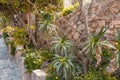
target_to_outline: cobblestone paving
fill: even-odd
[[[3,38],[0,38],[0,80],[21,80],[20,75],[19,75],[17,66],[15,60],[11,58],[9,58],[8,54],[7,47],[4,42]]]

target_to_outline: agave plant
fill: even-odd
[[[47,33],[52,33],[53,32],[57,33],[56,30],[57,26],[53,24],[51,24],[51,22],[47,20],[46,20],[42,22],[40,28],[41,33],[45,34],[45,33],[49,32]]]
[[[59,55],[63,56],[67,56],[69,55],[67,54],[72,52],[73,44],[74,43],[65,37],[61,38],[59,37],[55,37],[53,39],[55,40],[52,41],[52,45],[53,45],[51,49],[52,52]]]
[[[85,42],[85,47],[83,49],[80,53],[82,54],[83,52],[90,55],[91,56],[92,55],[96,55],[96,61],[97,59],[96,67],[99,66],[100,63],[102,58],[101,59],[101,55],[103,51],[102,52],[103,46],[106,47],[116,49],[114,46],[107,41],[104,41],[100,40],[103,36],[107,30],[109,28],[105,28],[103,27],[97,35],[91,34],[89,38],[89,40],[86,44]]]
[[[60,78],[60,80],[72,80],[72,79],[75,75],[76,71],[75,70],[75,64],[73,63],[74,57],[72,55],[66,56],[68,57],[64,57],[57,55],[55,55],[54,60],[52,63],[53,68],[55,69],[57,74]]]
[[[86,51],[86,54],[90,52],[93,54],[98,53],[100,53],[101,55],[102,51],[102,47],[105,46],[111,48],[116,49],[114,46],[107,41],[102,41],[100,40],[104,35],[108,28],[104,28],[104,26],[97,35],[91,34],[89,38],[89,41],[86,43],[84,44],[86,45],[81,52],[81,53],[85,51]]]
[[[42,18],[42,20],[40,22],[40,26],[39,30],[40,28],[40,33],[43,39],[48,39],[53,36],[56,36],[58,34],[57,31],[57,26],[53,24],[52,24],[55,19],[53,19],[51,14],[43,11],[41,12]]]

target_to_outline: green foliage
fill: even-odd
[[[14,46],[14,41],[8,41],[7,44],[9,44],[11,49],[10,51],[12,52],[9,52],[13,55],[15,55],[16,49],[15,44]]]
[[[111,75],[107,74],[104,73],[106,72],[102,69],[98,70],[95,70],[91,71],[86,74],[79,76],[81,77],[77,77],[73,80],[118,80],[114,77],[111,77]]]
[[[5,40],[10,36],[5,32],[4,31],[2,35],[4,39]]]
[[[102,56],[101,54],[102,59],[101,63],[101,67],[105,69],[109,64],[109,63],[114,55],[112,51],[113,50],[107,49],[102,49]]]
[[[8,4],[10,2],[7,0],[0,0],[0,3],[4,4]]]
[[[68,39],[65,37],[62,38],[58,37],[54,37],[52,42],[51,42],[53,46],[52,45],[51,51],[56,54],[59,55],[63,56],[67,56],[68,54],[73,52],[72,49],[73,51],[72,47],[73,49],[73,42]]]
[[[48,78],[45,80],[60,80],[58,76],[56,74],[52,74],[46,77]]]
[[[52,79],[58,80],[72,80],[76,74],[76,69],[74,61],[75,63],[74,59],[76,58],[70,53],[73,53],[72,47],[73,49],[73,44],[68,38],[64,37],[62,38],[58,37],[54,37],[52,42],[52,46],[53,45],[51,49],[52,53],[54,53],[55,57],[52,59],[54,59],[51,65],[54,72],[55,72],[54,74],[56,73],[56,75],[52,75],[50,76],[52,77],[48,77]],[[57,79],[56,78],[56,76],[59,78]]]
[[[12,33],[11,32],[11,36],[15,39],[14,40],[15,45],[23,45],[27,44],[26,39],[25,41],[26,31],[22,28],[18,28],[16,27]]]
[[[42,49],[38,50],[28,49],[27,51],[26,49],[25,62],[24,63],[28,71],[31,72],[33,70],[42,68],[41,67],[43,62],[49,60],[47,59],[51,59],[52,55],[50,52]]]
[[[91,39],[86,43],[86,44],[85,48],[81,51],[81,53],[85,51],[86,51],[86,55],[87,53],[96,54],[97,53],[102,54],[102,47],[105,46],[110,48],[117,49],[111,44],[107,42],[109,41],[100,41],[100,40],[103,36],[105,33],[107,29],[108,28],[104,29],[104,26],[97,35],[92,34],[92,36],[91,34],[89,38]]]
[[[71,13],[75,10],[75,8],[79,6],[79,3],[75,3],[75,4],[63,9],[62,14],[64,16],[65,16]]]
[[[43,11],[46,7],[47,9],[48,10],[52,9],[54,11],[61,11],[63,9],[64,5],[64,0],[36,0],[35,3],[37,4],[38,3],[42,5],[39,5],[40,9],[43,9]]]
[[[103,54],[104,47],[110,49],[116,49],[114,46],[107,41],[102,41],[102,39],[101,39],[105,33],[107,29],[108,28],[104,28],[104,26],[97,35],[93,34],[90,35],[89,39],[90,40],[86,42],[84,46],[85,46],[80,53],[81,54],[87,54],[85,55],[89,56],[89,61],[90,59],[89,66],[90,67],[86,67],[90,69],[91,67],[95,67],[96,65],[96,67],[101,66],[100,63],[101,65],[102,57],[101,57]]]
[[[60,80],[59,76],[57,75],[56,71],[52,65],[50,64],[48,67],[48,69],[47,74],[48,72],[47,79],[45,80]]]
[[[48,72],[47,80],[65,80],[65,76],[65,75],[69,75],[67,76],[66,77],[67,79],[72,80],[73,80],[74,77],[79,76],[82,74],[82,66],[80,60],[78,60],[74,57],[76,56],[71,55],[70,53],[69,56],[65,57],[60,56],[56,55],[55,56],[53,59],[52,64],[51,63],[48,67],[48,69],[47,74]],[[66,72],[67,71],[69,72]]]
[[[11,45],[11,54],[14,55],[15,55],[16,48],[15,45]]]
[[[41,19],[39,26],[40,24],[40,29],[39,27],[41,36],[44,40],[47,40],[54,36],[58,35],[57,30],[57,26],[51,23],[54,21],[55,21],[56,17],[55,19],[55,15],[53,15],[50,13],[43,11],[41,11],[42,19],[42,21]]]
[[[28,51],[30,52],[26,52],[28,53],[26,54],[24,63],[27,69],[27,71],[32,72],[32,70],[39,69],[42,63],[40,59],[40,58],[39,54],[34,52],[35,51]]]
[[[10,24],[11,22],[11,17],[9,16],[5,16],[8,14],[1,11],[0,14],[0,25],[2,28],[5,27],[5,26]]]
[[[60,80],[64,79],[65,80],[72,80],[72,79],[76,72],[75,70],[75,66],[73,62],[74,58],[75,57],[69,54],[67,57],[63,57],[61,56],[55,55],[54,60],[52,63],[53,68],[55,69],[58,76],[59,76]]]

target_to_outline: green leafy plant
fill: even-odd
[[[40,26],[39,30],[40,28],[40,33],[43,39],[47,40],[53,36],[54,36],[58,34],[57,31],[57,26],[51,23],[55,20],[55,16],[47,12],[43,11],[41,11],[42,19],[42,21],[40,21]]]
[[[98,70],[95,70],[91,71],[86,74],[81,75],[80,77],[76,77],[74,80],[118,80],[116,78],[111,76],[112,75],[106,74],[105,75],[105,71],[102,69]]]
[[[39,69],[42,63],[40,59],[40,58],[39,54],[33,51],[28,51],[30,52],[26,52],[28,53],[26,54],[24,63],[26,67],[28,72],[32,72],[32,70]]]
[[[4,40],[6,41],[6,40],[9,36],[7,32],[3,32],[2,37],[3,35]]]
[[[87,69],[88,70],[92,67],[97,67],[101,66],[102,57],[103,53],[103,50],[104,48],[109,49],[116,49],[114,46],[107,41],[103,41],[102,38],[105,33],[106,32],[108,28],[103,27],[98,33],[97,35],[93,34],[90,35],[89,40],[83,45],[85,46],[82,50],[81,52],[80,50],[80,55],[85,55],[89,57],[88,59],[89,61],[88,65],[90,66],[85,66],[85,69],[87,73]],[[85,64],[87,63],[82,63]]]
[[[11,49],[10,51],[12,52],[9,52],[13,55],[15,55],[16,49],[15,44],[14,46],[14,41],[9,41],[8,40],[7,45],[9,44]]]
[[[75,66],[73,62],[74,58],[72,55],[66,56],[68,57],[64,57],[57,55],[55,55],[54,60],[52,63],[53,67],[56,71],[57,75],[59,76],[60,80],[64,79],[65,80],[72,80],[76,72],[75,70]]]
[[[73,46],[73,42],[71,41],[66,37],[61,38],[59,37],[54,37],[51,43],[52,45],[51,52],[54,53],[55,57],[53,59],[51,66],[52,66],[51,69],[52,67],[52,72],[54,71],[56,75],[51,75],[50,77],[55,80],[68,80],[72,80],[77,73],[77,69],[79,71],[75,65],[75,58],[74,54],[71,53],[73,53],[73,49],[71,49],[75,46]],[[57,75],[57,79],[56,78]]]
[[[52,11],[61,11],[63,9],[64,5],[64,0],[54,0],[56,1],[52,0],[36,0],[35,3],[40,3],[39,8],[43,10],[47,8],[49,8],[46,10],[51,10],[52,8]]]
[[[45,80],[60,80],[59,76],[57,75],[56,71],[51,64],[50,66],[49,64],[48,69],[47,74],[48,72],[47,79]]]
[[[51,59],[52,55],[50,52],[42,49],[38,50],[28,49],[26,51],[25,59],[24,63],[28,71],[31,72],[31,71],[36,69],[40,69],[43,63],[44,62],[48,60],[49,59]]]
[[[52,46],[51,50],[53,54],[54,53],[62,56],[66,56],[66,58],[68,54],[73,52],[72,49],[73,51],[72,47],[73,49],[73,42],[68,39],[69,38],[64,37],[62,38],[58,37],[54,37],[52,42],[51,42],[53,46]]]
[[[86,51],[86,54],[91,52],[93,54],[99,53],[102,54],[102,47],[105,46],[109,47],[110,48],[116,49],[114,46],[107,41],[102,41],[100,40],[103,36],[107,30],[109,28],[105,28],[103,27],[97,35],[91,34],[89,38],[91,39],[86,43],[84,44],[86,44],[85,48],[80,52],[83,53],[81,52]]]
[[[17,45],[23,45],[27,44],[27,41],[25,40],[26,32],[23,28],[18,28],[16,27],[12,33],[11,34],[11,35],[14,39],[14,44]]]
[[[110,62],[114,55],[112,51],[113,50],[107,49],[102,49],[102,54],[101,55],[102,59],[101,63],[101,67],[105,69],[109,64],[109,62]]]

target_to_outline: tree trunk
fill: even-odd
[[[86,35],[88,41],[89,39],[89,34],[88,25],[89,27],[88,18],[88,7],[85,9],[84,7],[84,11],[85,17],[84,15],[85,19],[85,23]]]
[[[24,21],[23,21],[15,7],[12,5],[12,2],[11,5],[14,10],[14,11],[17,15],[23,26],[31,39],[35,48],[38,48],[38,46],[36,42],[35,38],[32,32],[29,27],[26,27],[26,25]]]

